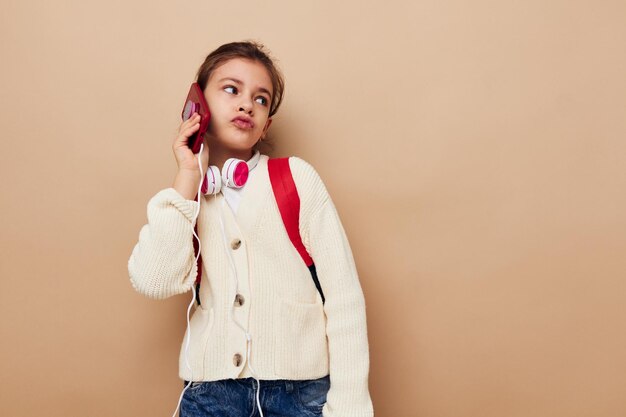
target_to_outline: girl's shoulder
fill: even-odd
[[[288,156],[289,167],[301,202],[304,207],[309,207],[318,206],[327,200],[329,197],[325,184],[317,171],[311,163],[297,156]]]
[[[289,161],[290,167],[295,177],[297,175],[304,178],[308,178],[312,180],[322,181],[318,173],[314,167],[307,161],[297,156],[290,156]]]
[[[306,183],[311,182],[320,182],[322,181],[320,176],[314,167],[307,161],[297,156],[281,157],[271,157],[264,155],[267,159],[269,163],[270,160],[283,159],[287,159],[288,161],[290,170],[295,180],[299,180]]]

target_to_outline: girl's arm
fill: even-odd
[[[131,282],[134,288],[139,292],[151,298],[161,299],[185,292],[190,290],[196,277],[197,269],[193,247],[193,235],[192,230],[194,215],[199,204],[195,201],[186,199],[173,188],[169,188],[159,192],[149,201],[147,209],[148,223],[141,228],[139,239],[133,250],[128,263],[128,269]]]
[[[178,172],[172,188],[165,189],[154,196],[148,203],[148,224],[141,229],[138,242],[134,248],[128,263],[129,274],[133,287],[139,292],[149,297],[161,299],[185,292],[191,289],[197,274],[197,268],[193,246],[193,229],[194,216],[198,207],[198,202],[191,200],[197,192],[201,178],[198,160],[188,146],[188,140],[199,128],[200,116],[195,113],[191,117],[180,124],[177,135],[173,143],[172,148],[178,167]],[[208,166],[209,154],[208,146],[204,146],[199,159],[204,167],[202,172],[206,172]]]
[[[325,299],[324,309],[327,319],[326,330],[329,348],[329,362],[331,386],[323,413],[324,417],[338,416],[365,417],[373,417],[373,408],[368,388],[369,356],[365,302],[353,256],[348,240],[336,209],[321,179],[311,166],[298,158],[292,158],[291,164],[295,170],[305,174],[297,183],[299,194],[302,186],[306,191],[302,197],[301,216],[301,231],[304,243],[313,258]]]

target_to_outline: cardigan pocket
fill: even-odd
[[[294,302],[282,300],[280,304],[275,347],[275,372],[279,377],[287,379],[308,379],[328,374],[328,349],[326,333],[326,319],[321,302],[311,304]]]
[[[180,371],[182,379],[196,381],[203,379],[205,372],[205,356],[207,344],[210,340],[214,325],[215,320],[213,308],[207,309],[199,307],[193,314],[190,320],[189,327],[186,332],[182,343],[179,360]],[[191,331],[191,339],[188,348],[188,362],[192,369],[190,373],[185,360],[185,348],[189,335]]]

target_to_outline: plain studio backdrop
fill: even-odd
[[[335,202],[353,250],[366,300],[371,358],[370,387],[377,417],[609,417],[626,415],[626,5],[623,1],[513,0],[442,1],[184,1],[2,1],[0,8],[2,184],[0,250],[0,416],[171,416],[182,387],[176,371],[190,294],[153,302],[132,290],[126,264],[146,217],[146,203],[157,192],[172,185],[176,167],[171,148],[188,88],[207,53],[225,42],[252,39],[262,42],[275,54],[286,78],[286,97],[270,131],[276,146],[271,156],[299,155],[318,169]]]

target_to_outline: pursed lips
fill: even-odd
[[[244,129],[251,129],[255,126],[252,120],[247,118],[241,117],[237,117],[232,120],[232,122],[238,127]]]

